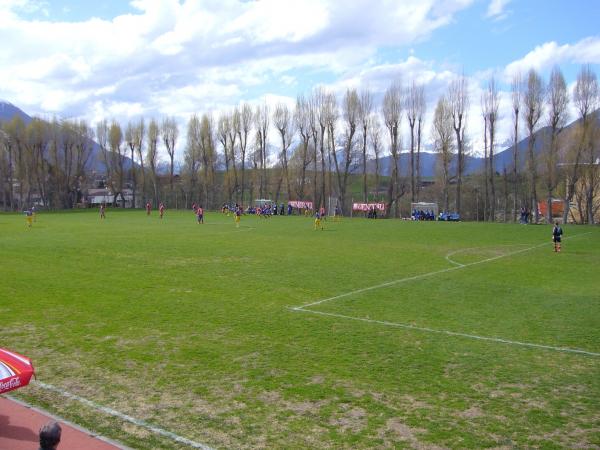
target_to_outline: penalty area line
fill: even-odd
[[[33,381],[32,383],[44,389],[57,393],[66,398],[77,401],[91,408],[130,423],[177,442],[191,447],[203,450],[212,450],[211,446],[185,438],[165,429],[155,426],[143,420],[135,418],[108,407],[104,406],[85,398],[69,392],[55,386],[38,381]]]
[[[412,276],[390,281],[376,285],[358,289],[334,296],[295,307],[296,308],[306,308],[350,296],[378,289],[424,278],[444,273],[450,272],[485,263],[533,250],[551,244],[546,242],[545,242],[540,244],[523,249],[518,250],[504,254],[465,264],[455,263],[459,265],[422,274]],[[587,232],[568,237],[573,238],[585,235],[591,234],[591,232]]]
[[[600,357],[600,353],[577,349],[525,342],[511,340],[507,339],[483,336],[445,330],[442,330],[402,323],[391,322],[365,318],[356,317],[333,313],[304,309],[304,307],[291,307],[290,310],[297,312],[302,312],[344,319],[364,322],[411,330],[440,334],[477,340],[531,348],[542,349],[565,353],[570,353],[596,357]]]

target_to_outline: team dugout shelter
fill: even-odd
[[[415,211],[420,212],[420,211],[427,212],[431,211],[436,219],[439,215],[439,211],[437,203],[423,202],[412,202],[411,205],[411,216],[413,216]]]

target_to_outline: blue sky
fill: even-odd
[[[330,0],[306,0],[294,2],[279,0],[209,0],[205,1],[161,0],[109,1],[29,0],[1,0],[0,5],[0,96],[34,115],[84,118],[92,124],[103,118],[125,122],[141,117],[175,116],[183,131],[191,113],[212,112],[215,116],[245,102],[274,104],[282,102],[293,105],[296,96],[320,85],[342,96],[348,87],[369,88],[379,97],[393,81],[425,83],[429,115],[452,79],[462,72],[469,77],[471,101],[468,135],[476,152],[481,138],[479,95],[492,74],[501,85],[500,141],[510,138],[509,82],[513,74],[535,68],[546,78],[554,64],[560,66],[571,88],[582,64],[590,63],[597,74],[600,67],[600,1],[521,0],[356,0],[349,2]]]

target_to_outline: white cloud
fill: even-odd
[[[95,18],[78,22],[55,22],[29,18],[29,12],[48,6],[45,2],[32,0],[3,0],[0,4],[0,66],[0,95],[34,113],[61,113],[67,116],[91,117],[95,102],[135,104],[143,105],[143,112],[156,114],[197,109],[240,100],[236,96],[262,91],[262,96],[273,92],[273,87],[292,89],[296,84],[298,70],[339,75],[362,68],[381,44],[405,45],[423,39],[436,29],[452,20],[453,14],[469,5],[473,1],[409,0],[400,5],[391,0],[359,0],[343,5],[334,0],[297,2],[224,0],[207,2],[168,0],[136,0],[130,3],[136,10],[109,20]],[[106,109],[117,113],[123,109]]]
[[[54,22],[30,18],[28,8],[48,6],[31,0],[0,0],[0,96],[34,114],[59,114],[63,116],[84,118],[93,123],[103,118],[120,120],[123,124],[135,116],[159,118],[167,114],[177,117],[181,132],[179,154],[182,150],[187,119],[193,113],[208,111],[217,114],[245,101],[255,104],[295,103],[295,94],[328,80],[326,86],[341,95],[347,87],[368,87],[380,96],[393,80],[400,78],[406,83],[414,79],[427,85],[428,120],[438,98],[445,91],[456,70],[419,58],[417,50],[410,50],[410,56],[385,63],[378,60],[377,50],[383,46],[408,50],[454,20],[456,13],[471,5],[474,0],[357,0],[343,3],[335,0],[291,2],[276,0],[247,1],[241,0],[136,0],[131,3],[135,11],[106,20],[95,18],[79,22]],[[600,38],[589,38],[571,45],[544,44],[504,69],[505,74],[534,67],[547,67],[560,62],[600,62]],[[482,73],[471,78],[472,99],[469,133],[474,142],[481,133],[478,106]],[[508,1],[494,1],[489,4],[488,17],[497,18],[505,14]],[[504,120],[510,120],[510,111],[503,111]]]
[[[508,16],[508,12],[506,11],[506,7],[510,2],[512,0],[491,0],[488,7],[486,14],[486,18],[491,18],[495,20],[502,20]]]
[[[505,77],[509,81],[515,73],[525,73],[530,69],[534,69],[540,71],[546,70],[555,65],[559,65],[564,63],[579,64],[600,64],[600,37],[589,37],[581,40],[574,44],[568,44],[560,45],[555,42],[547,42],[538,46],[522,58],[511,63],[505,68]]]

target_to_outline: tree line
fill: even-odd
[[[252,107],[248,102],[216,116],[206,113],[189,117],[182,161],[174,160],[180,132],[175,118],[130,121],[125,127],[115,121],[102,120],[93,127],[81,120],[43,120],[36,118],[26,125],[18,116],[0,126],[0,197],[6,210],[19,210],[30,204],[36,195],[48,208],[71,208],[82,201],[86,190],[99,176],[115,195],[129,188],[137,201],[165,202],[172,207],[188,207],[197,202],[213,209],[226,202],[250,205],[255,198],[269,198],[278,203],[287,200],[312,200],[315,206],[328,206],[331,197],[347,215],[353,200],[385,202],[388,215],[397,217],[410,211],[410,202],[436,201],[444,211],[457,211],[464,219],[515,221],[520,208],[528,208],[538,222],[538,201],[545,199],[550,215],[552,198],[563,198],[565,221],[571,204],[576,203],[577,221],[593,223],[598,210],[598,109],[600,97],[596,75],[589,66],[582,66],[571,97],[561,70],[555,66],[547,83],[533,68],[524,76],[516,75],[512,82],[513,162],[500,173],[495,163],[500,100],[498,82],[491,77],[480,99],[485,167],[479,174],[465,175],[465,160],[474,150],[466,135],[470,99],[468,79],[464,74],[456,77],[437,101],[431,125],[425,124],[426,102],[425,86],[414,81],[407,86],[392,81],[378,105],[375,94],[370,90],[349,88],[341,98],[321,87],[305,95],[299,95],[293,108],[282,102],[271,108],[264,104]],[[423,146],[429,136],[437,154],[435,183],[426,183],[421,174]],[[404,122],[408,137],[408,167],[400,167]],[[91,173],[94,139],[98,145],[97,155],[105,169],[101,174]],[[578,112],[576,127],[565,134],[570,101]],[[527,161],[519,162],[518,142],[527,136]],[[159,168],[159,150],[164,150],[168,158],[167,174]],[[382,157],[389,154],[389,171],[383,174]]]

